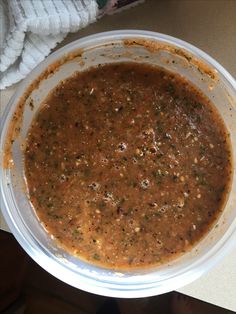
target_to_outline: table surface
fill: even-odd
[[[236,20],[235,16],[236,8],[236,0],[221,0],[192,0],[186,1],[180,0],[176,1],[164,0],[147,0],[146,2],[128,10],[109,16],[105,16],[97,22],[73,34],[69,34],[65,40],[56,47],[58,48],[72,41],[87,35],[103,31],[119,29],[142,29],[155,31],[177,37],[186,41],[198,47],[208,53],[219,62],[236,78]],[[236,251],[234,250],[227,256],[212,270],[193,283],[179,290],[183,293],[205,301],[231,310],[236,312]],[[1,92],[0,105],[1,103],[1,113],[11,96],[17,88],[17,84]],[[9,230],[0,212],[0,228],[9,232]]]

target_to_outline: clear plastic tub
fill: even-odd
[[[202,51],[183,41],[161,34],[143,31],[123,30],[97,34],[81,39],[66,46],[52,54],[34,70],[30,74],[19,87],[17,91],[10,101],[4,113],[1,125],[1,207],[5,218],[11,230],[18,241],[28,254],[41,266],[53,275],[72,286],[97,294],[116,297],[133,298],[155,295],[177,289],[193,281],[209,269],[231,249],[235,248],[236,238],[236,97],[236,83],[232,76],[218,63]],[[60,248],[41,225],[28,199],[24,182],[23,155],[22,146],[32,120],[49,91],[63,79],[77,71],[81,71],[93,65],[120,61],[133,61],[158,65],[184,76],[204,92],[214,103],[224,120],[230,134],[233,150],[233,159],[234,171],[231,191],[226,205],[220,218],[210,231],[192,250],[168,264],[148,269],[118,272],[94,266],[72,256]],[[14,163],[14,167],[10,168],[3,167],[3,152],[8,128],[12,117],[18,105],[20,98],[25,94],[26,96],[20,133],[12,145],[12,156]],[[52,73],[43,79],[37,79],[49,66]],[[34,87],[30,92],[28,86],[36,80]],[[34,107],[28,105],[33,98]]]

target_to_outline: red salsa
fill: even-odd
[[[25,154],[25,172],[30,200],[44,226],[66,250],[90,262],[109,268],[123,269],[149,266],[167,262],[190,249],[207,233],[222,211],[229,187],[231,175],[231,154],[227,131],[222,120],[214,107],[203,94],[183,78],[164,69],[136,63],[115,63],[96,67],[75,75],[60,83],[48,96],[32,124],[28,133]]]

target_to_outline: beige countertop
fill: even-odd
[[[205,0],[201,1],[197,0],[182,1],[156,0],[147,0],[145,3],[133,8],[111,16],[105,16],[97,22],[74,34],[69,34],[65,40],[56,48],[58,48],[72,41],[87,35],[103,31],[118,29],[142,29],[156,31],[180,38],[198,47],[208,53],[218,61],[236,78],[236,0]],[[236,249],[227,256],[215,267],[209,272],[193,283],[179,290],[180,292],[234,311],[236,311]],[[17,84],[1,92],[0,101],[2,112],[8,101],[11,96],[17,88]],[[0,228],[9,232],[9,230],[0,212]]]

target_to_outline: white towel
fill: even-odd
[[[23,78],[38,64],[45,58],[56,45],[64,39],[69,32],[74,32],[90,23],[95,21],[98,14],[98,6],[96,0],[0,0],[0,89],[3,89],[19,81]]]

